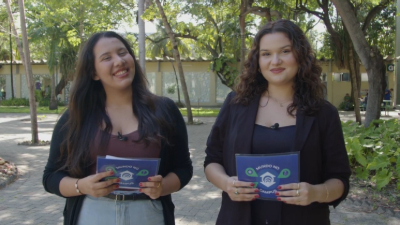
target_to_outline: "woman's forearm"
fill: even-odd
[[[163,190],[162,188],[161,196],[163,196],[176,192],[180,189],[181,185],[179,177],[174,173],[173,172],[169,172],[163,179],[162,182]]]
[[[344,189],[344,185],[341,180],[337,179],[332,179],[326,180],[324,184],[314,185],[316,196],[314,197],[316,197],[315,201],[322,203],[328,203],[338,199],[343,195]]]
[[[82,195],[82,193],[78,193],[76,190],[75,185],[77,180],[78,180],[77,178],[65,177],[60,181],[59,190],[60,188],[60,193],[65,197],[72,197]],[[79,180],[78,182],[78,190],[79,188]]]
[[[228,178],[229,180],[229,176],[227,175],[223,166],[217,163],[209,163],[205,169],[205,174],[208,180],[218,188],[226,192],[226,184]]]

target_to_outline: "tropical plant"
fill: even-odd
[[[382,189],[390,182],[397,183],[397,189],[400,189],[400,184],[399,180],[400,176],[400,126],[397,119],[387,120],[375,120],[371,122],[369,127],[365,127],[351,121],[342,124],[343,131],[351,168],[358,178],[376,183],[377,189]]]

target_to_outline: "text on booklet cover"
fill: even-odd
[[[260,199],[276,200],[275,192],[277,192],[277,186],[290,183],[299,183],[299,166],[298,151],[285,154],[267,155],[244,155],[236,154],[236,163],[238,179],[240,181],[253,182],[259,190]]]
[[[122,158],[110,156],[102,157],[98,156],[97,159],[97,173],[108,171],[113,171],[114,175],[105,178],[105,180],[120,178],[119,189],[136,189],[140,188],[139,185],[140,182],[147,182],[148,177],[157,175],[160,160],[158,158],[152,159],[130,158]]]

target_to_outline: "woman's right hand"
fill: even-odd
[[[258,198],[259,198],[258,191],[259,193],[259,189],[255,188],[254,187],[254,183],[250,182],[246,182],[238,181],[237,176],[233,176],[235,177],[229,177],[226,181],[225,187],[225,192],[228,194],[232,201],[252,201]]]
[[[109,194],[113,191],[119,188],[119,184],[120,180],[119,178],[112,179],[104,181],[99,181],[102,179],[106,177],[114,175],[113,171],[108,171],[104,172],[88,176],[79,180],[78,183],[78,188],[81,194],[89,195],[95,197],[101,197],[105,196]]]

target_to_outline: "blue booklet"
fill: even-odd
[[[236,165],[238,180],[240,181],[253,182],[259,190],[260,199],[269,200],[276,200],[275,192],[278,192],[277,187],[282,184],[295,183],[299,183],[299,152],[288,152],[290,153],[261,155],[259,154],[236,154]]]
[[[147,182],[148,177],[156,176],[158,173],[160,158],[123,158],[111,156],[105,156],[107,157],[97,156],[97,173],[108,171],[113,171],[115,175],[104,178],[106,180],[120,178],[119,189],[139,189],[139,182]]]

